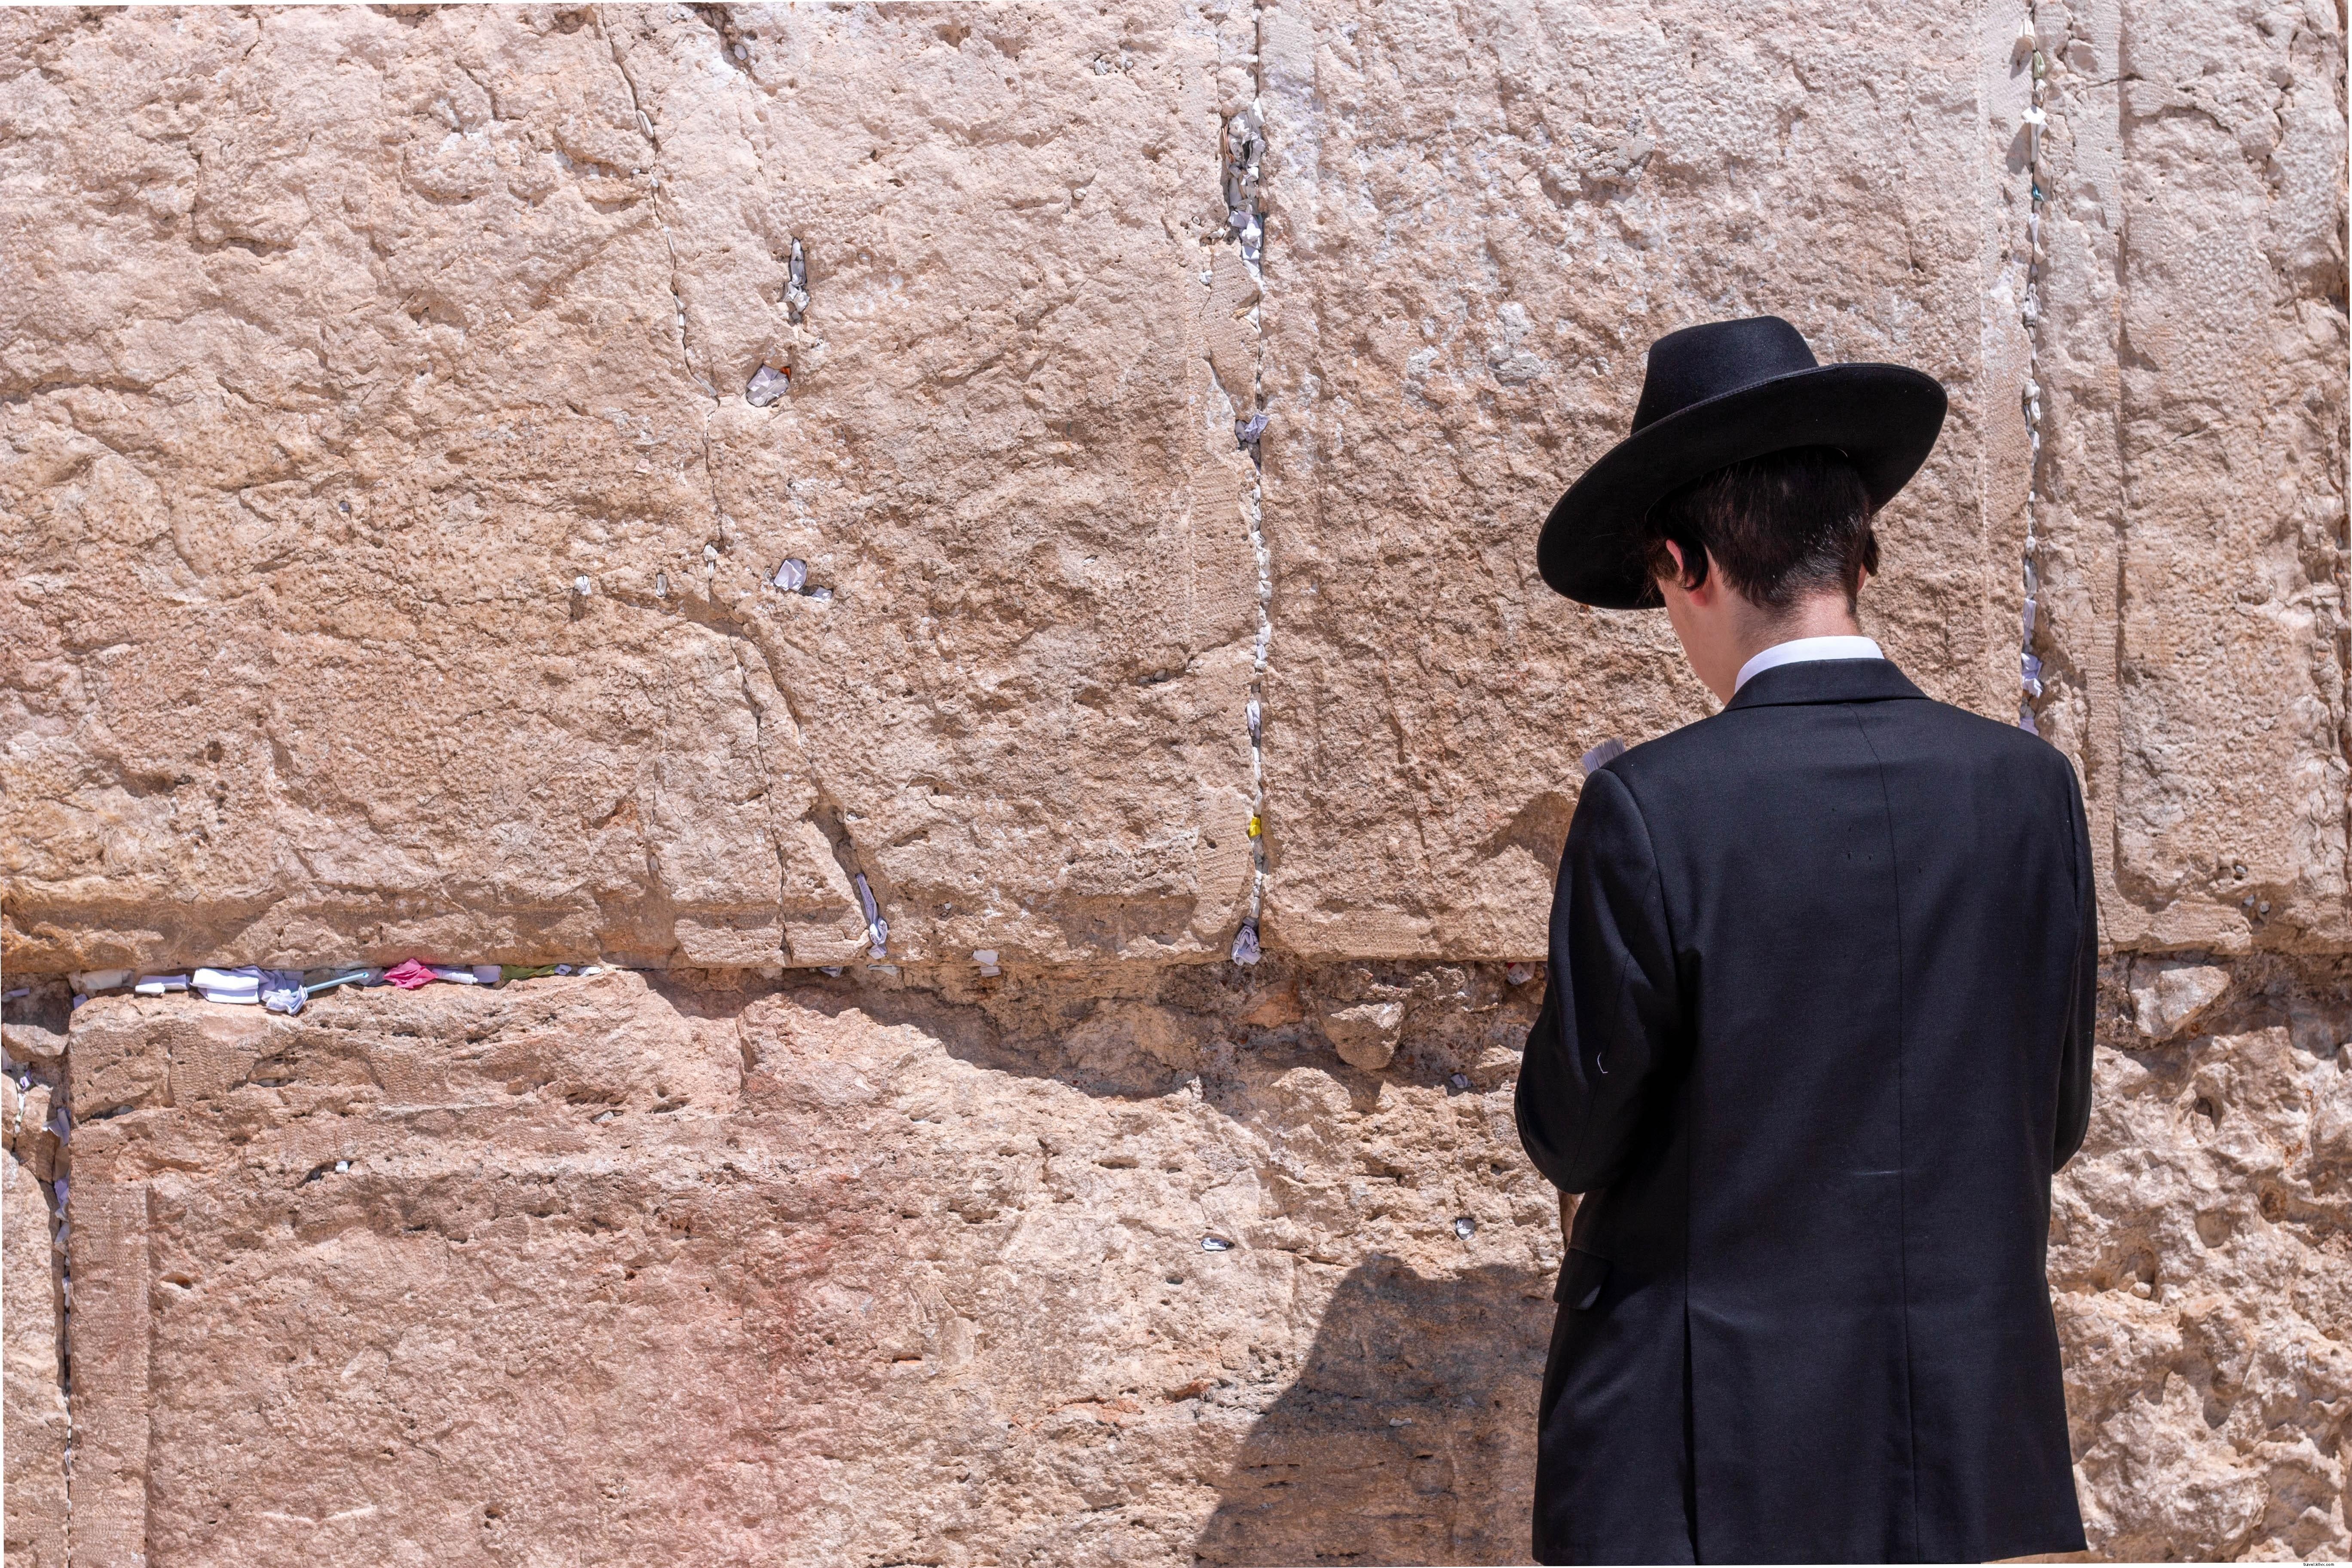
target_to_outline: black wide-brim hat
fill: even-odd
[[[1780,318],[1768,316],[1701,324],[1671,333],[1653,343],[1631,433],[1591,467],[1553,505],[1540,532],[1537,564],[1546,583],[1560,594],[1599,608],[1657,608],[1663,601],[1642,560],[1642,525],[1651,508],[1668,493],[1718,468],[1780,450],[1824,446],[1843,452],[1860,473],[1874,511],[1894,498],[1921,467],[1937,442],[1948,397],[1936,379],[1908,366],[1867,363],[1820,364],[1797,330]]]

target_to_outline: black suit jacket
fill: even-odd
[[[2052,1173],[2079,1147],[2087,1122],[2096,928],[2086,824],[2072,766],[2040,739],[1927,698],[1888,661],[1843,660],[1782,665],[1754,676],[1722,712],[1628,752],[1587,780],[1569,835],[1551,917],[1549,990],[1528,1042],[1515,1102],[1524,1147],[1559,1188],[1587,1194],[1576,1215],[1541,1400],[1535,1543],[1543,1563],[1969,1561],[2083,1548],[2045,1260]]]

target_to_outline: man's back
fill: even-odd
[[[1521,1135],[1539,1167],[1565,1190],[1590,1192],[1578,1215],[1544,1394],[1537,1545],[1546,1561],[1974,1559],[2080,1547],[2057,1354],[2043,1268],[2051,1173],[2082,1140],[2096,934],[2086,835],[2072,769],[2042,742],[1925,698],[1884,660],[1834,660],[1764,669],[1718,715],[1628,752],[1589,780],[1565,856],[1552,926],[1552,989],[1529,1040],[1518,1090]]]

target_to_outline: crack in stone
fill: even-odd
[[[708,582],[700,596],[678,588],[671,595],[650,599],[628,587],[614,588],[610,597],[640,609],[674,610],[691,623],[731,638],[730,652],[753,716],[763,804],[772,808],[773,774],[766,761],[765,727],[769,716],[753,693],[741,656],[741,645],[748,644],[758,656],[793,733],[794,747],[803,761],[814,804],[801,816],[822,832],[848,885],[873,888],[872,875],[848,826],[845,807],[826,784],[810,752],[807,728],[793,701],[787,682],[780,678],[778,663],[761,637],[761,624],[721,604]],[[784,842],[769,831],[780,874],[778,917],[780,931],[788,924],[781,895],[791,868]],[[870,919],[859,909],[860,921],[887,931],[887,921]],[[874,942],[874,957],[881,959],[885,943]],[[789,941],[779,943],[790,963]]]
[[[695,614],[696,596],[684,593],[673,603],[665,593],[657,598],[661,607],[677,607],[696,623],[728,636],[740,687],[753,717],[755,762],[760,770],[765,826],[779,872],[779,950],[787,963],[793,961],[782,895],[792,878],[787,846],[773,829],[773,773],[768,763],[765,732],[767,715],[752,687],[740,650],[743,641],[751,643],[794,729],[800,755],[809,761],[804,731],[772,657],[740,617],[720,606],[707,580],[703,600],[708,614]],[[653,207],[670,265],[669,286],[681,362],[689,378],[712,399],[701,415],[700,446],[717,539],[727,542],[729,521],[719,491],[710,426],[712,415],[723,405],[722,395],[695,366],[687,312],[680,289],[681,268],[671,228],[663,214],[662,145],[601,8],[596,21],[628,96],[639,127],[655,153]],[[808,774],[819,805],[805,816],[824,832],[840,867],[855,887],[871,886],[863,874],[856,847],[844,824],[842,809],[812,764]],[[796,283],[803,275],[801,247],[794,241],[792,263]],[[708,25],[710,19],[702,7],[695,14]],[[729,44],[723,28],[714,27]],[[638,597],[624,594],[625,603]]]
[[[787,271],[788,279],[782,300],[787,310],[789,322],[797,326],[803,321],[811,299],[808,291],[804,248],[801,238],[796,236],[791,240]]]
[[[688,314],[679,286],[681,270],[672,231],[663,213],[662,145],[601,8],[597,13],[597,23],[631,102],[639,131],[653,151],[652,206],[669,262],[669,292],[674,308],[675,333],[683,367],[688,376],[718,405],[722,395],[695,366],[688,328]]]
[[[688,11],[711,31],[719,43],[721,60],[739,74],[747,77],[751,74],[749,49],[734,23],[730,9],[722,4],[689,4]]]
[[[797,750],[806,764],[810,788],[816,798],[814,805],[803,816],[824,834],[840,869],[852,887],[860,890],[861,897],[880,900],[884,895],[871,893],[872,879],[863,856],[847,824],[847,812],[837,796],[831,791],[811,756],[807,740],[808,729],[793,704],[786,682],[778,678],[777,663],[761,638],[758,623],[731,617],[728,631],[758,651],[787,718],[793,725]],[[874,959],[878,961],[886,955],[887,920],[861,907],[858,913],[868,928]]]
[[[779,873],[778,905],[778,947],[787,963],[793,962],[783,904],[783,893],[792,878],[785,844],[773,829],[773,774],[767,759],[765,735],[766,711],[751,682],[740,654],[740,637],[730,640],[730,651],[737,671],[740,685],[752,716],[754,759],[759,770],[765,817],[761,829],[769,837]]]

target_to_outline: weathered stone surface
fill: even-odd
[[[0,519],[20,574],[5,604],[11,949],[35,966],[406,955],[817,964],[865,947],[852,872],[866,874],[902,957],[1173,958],[1219,952],[1249,901],[1247,700],[1255,633],[1250,515],[1268,545],[1267,942],[1307,953],[1534,954],[1545,886],[1591,740],[1645,737],[1705,709],[1655,617],[1577,611],[1534,584],[1528,537],[1549,497],[1622,428],[1646,339],[1680,321],[1746,308],[1790,312],[1829,355],[1906,357],[1945,377],[1956,409],[1936,462],[1892,512],[1871,624],[1933,690],[2005,713],[2029,458],[2021,392],[2041,393],[2043,721],[2091,781],[2116,936],[2130,944],[2340,946],[2346,942],[2340,25],[2265,30],[2252,5],[2045,6],[2046,200],[2032,209],[2017,17],[1750,3],[1724,15],[1654,3],[1356,13],[1342,4],[990,12],[987,22],[743,8],[12,16],[1,172],[15,205]],[[1265,289],[1231,237],[1217,159],[1261,104]],[[1264,495],[1228,426],[1263,410]],[[768,584],[788,558],[826,598]]]
[[[1363,1003],[1333,1011],[1323,1018],[1324,1031],[1344,1060],[1363,1070],[1375,1071],[1387,1066],[1394,1053],[1405,1014],[1402,1002],[1381,1003]]]
[[[992,947],[1026,957],[1166,956],[1222,949],[1248,891],[1246,684],[1254,630],[1243,475],[1195,310],[1217,186],[1216,20],[1180,6],[996,12],[982,26],[923,13],[507,9],[13,16],[0,134],[13,289],[0,306],[0,533],[16,571],[5,603],[9,947],[34,968],[436,954],[521,961],[604,952],[642,963],[835,963],[866,947],[852,872],[866,875],[905,957]],[[755,409],[744,388],[766,363],[793,372],[792,396]],[[765,585],[789,556],[829,598]],[[804,313],[782,302],[795,242],[808,279]]]
[[[2120,972],[2106,996],[2117,1017],[2098,1063],[2091,1135],[2059,1184],[2050,1268],[2070,1377],[2069,1405],[2087,1528],[2098,1553],[2121,1560],[2334,1559],[2348,1549],[2345,1448],[2352,1410],[2352,1201],[2345,1178],[2352,1152],[2352,970],[2335,961],[2300,968],[2250,962],[2200,1033],[2153,1044],[2137,1034]]]
[[[2133,962],[2128,981],[2135,1021],[2141,1033],[2156,1042],[2171,1039],[2200,1020],[2206,1011],[2228,991],[2231,972],[2221,966],[2159,958],[2144,958]]]
[[[2273,14],[2256,5],[2077,0],[2035,7],[2049,76],[2045,238],[2035,371],[2047,400],[2045,459],[2035,484],[2044,615],[2036,649],[2053,670],[2043,729],[2077,758],[2091,794],[2107,934],[2121,946],[2343,950],[2352,935],[2347,877],[2345,50],[2340,14],[2319,6]]]
[[[1371,1561],[1508,1560],[1523,1552],[1534,1400],[1559,1241],[1549,1191],[1510,1152],[1509,1081],[1534,997],[1484,968],[1421,978],[1433,998],[1383,1077],[1340,1066],[1309,1029],[1253,1030],[1237,1018],[1295,980],[1270,968],[1245,984],[1203,970],[1134,971],[1088,991],[1004,985],[951,994],[844,982],[778,992],[656,988],[636,975],[320,998],[299,1020],[264,1018],[265,1045],[235,1074],[183,1081],[174,1031],[201,1027],[203,1003],[98,1000],[78,1014],[76,1037],[139,1042],[170,1066],[116,1075],[149,1087],[75,1134],[75,1366],[141,1426],[86,1436],[74,1466],[76,1539],[144,1540],[152,1559],[471,1562],[554,1552],[589,1561],[988,1562],[1269,1562],[1349,1552]],[[1179,1040],[1198,1065],[1165,1065]]]
[[[2007,340],[1983,310],[1988,163],[1978,31],[1937,7],[1638,4],[1371,8],[1322,0],[1267,11],[1262,68],[1270,146],[1265,357],[1269,409],[1265,507],[1276,588],[1267,733],[1272,942],[1306,952],[1539,956],[1550,881],[1580,782],[1576,758],[1604,737],[1646,740],[1709,709],[1660,616],[1586,610],[1556,597],[1534,574],[1535,530],[1561,488],[1625,432],[1651,339],[1697,321],[1751,311],[1788,315],[1825,359],[1893,359],[1929,368],[1951,391],[1953,412],[1931,465],[1882,520],[1887,579],[1865,597],[1867,625],[1932,692],[1997,713],[2013,712],[2022,481],[2003,491],[1991,440],[2014,382],[1987,370]]]
[[[52,1242],[50,1202],[42,1185],[55,1174],[56,1139],[46,1128],[52,1102],[48,1086],[35,1083],[26,1094],[13,1077],[0,1079],[0,1129],[6,1150],[0,1156],[0,1412],[5,1412],[5,1559],[11,1568],[59,1568],[67,1560],[67,1479],[65,1458],[69,1421],[61,1361],[60,1275]]]
[[[789,1561],[1496,1562],[1524,1557],[1534,1402],[1560,1237],[1549,1194],[1517,1154],[1508,1110],[1517,1046],[1538,996],[1489,968],[1286,971],[1126,970],[1084,985],[656,985],[636,975],[321,999],[299,1020],[262,1018],[263,1045],[227,1074],[177,1071],[203,1004],[99,1000],[78,1014],[75,1038],[173,1059],[76,1136],[74,1366],[93,1414],[74,1467],[77,1539],[146,1540],[159,1555],[489,1561],[509,1546],[600,1559],[751,1559],[790,1541]],[[2119,1557],[2341,1554],[2351,1291],[2340,1174],[2352,1150],[2347,975],[2341,966],[2242,971],[2200,1035],[2153,1044],[2136,1032],[2126,969],[2113,973],[2093,1136],[2061,1183],[2053,1261],[2094,1545]],[[1417,997],[1385,1072],[1339,1064],[1314,1026],[1245,1021],[1297,990],[1334,1004],[1393,987]]]

